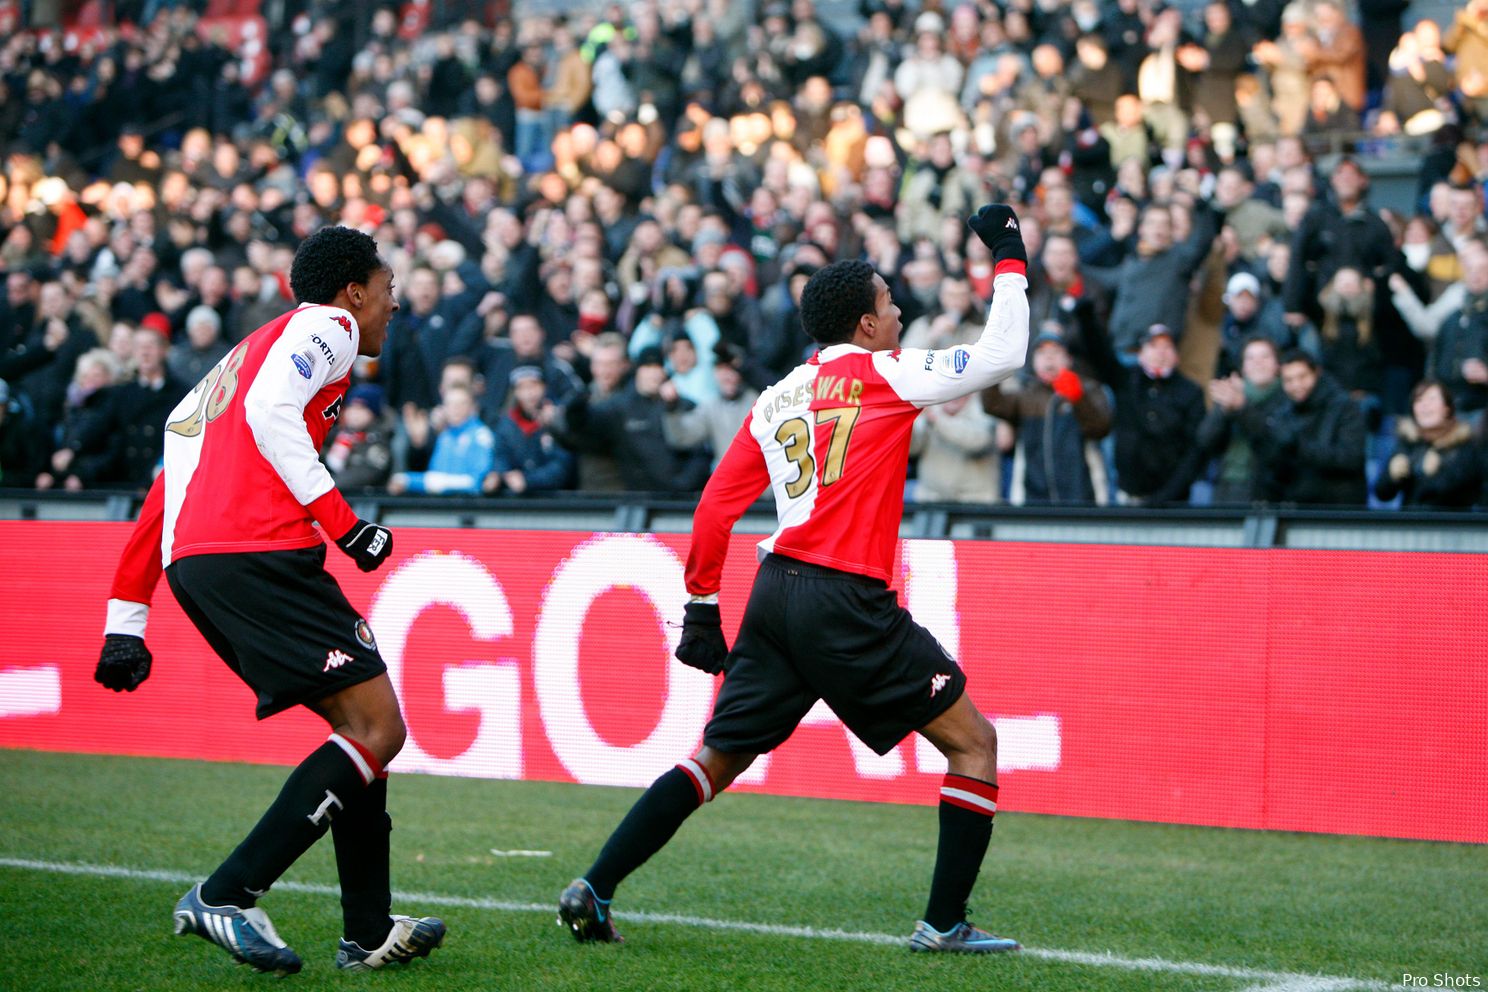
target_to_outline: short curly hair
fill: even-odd
[[[875,270],[869,263],[859,260],[845,260],[832,263],[815,272],[809,279],[802,293],[800,304],[800,313],[804,331],[822,347],[852,340],[862,315],[876,313],[876,295],[873,283]]]
[[[387,267],[379,255],[375,240],[365,233],[343,226],[327,226],[313,233],[301,244],[294,257],[290,277],[291,289],[298,303],[329,304],[349,283],[366,284],[378,270]]]

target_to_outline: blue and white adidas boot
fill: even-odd
[[[344,939],[340,940],[336,960],[336,967],[350,971],[366,971],[380,968],[389,963],[405,963],[419,957],[424,957],[442,944],[446,934],[446,927],[443,921],[434,917],[416,918],[394,915],[390,932],[382,944],[373,950],[365,950],[357,943]]]
[[[244,909],[234,906],[210,906],[201,899],[201,885],[197,884],[181,897],[174,910],[174,928],[176,935],[197,935],[224,948],[235,959],[259,971],[283,976],[298,973],[302,966],[301,959],[278,935],[264,911],[256,907]]]
[[[615,928],[609,914],[609,902],[599,899],[587,881],[581,878],[573,881],[560,895],[558,925],[567,927],[578,942],[596,942],[623,943],[624,939]]]
[[[964,953],[998,953],[1019,950],[1021,946],[1017,941],[989,933],[963,921],[947,932],[942,933],[923,921],[918,921],[909,941],[910,951],[921,952]]]

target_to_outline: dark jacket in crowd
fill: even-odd
[[[1198,385],[1176,370],[1164,378],[1154,378],[1139,366],[1125,366],[1119,361],[1108,338],[1097,329],[1093,334],[1087,325],[1085,336],[1086,349],[1099,377],[1115,392],[1115,462],[1119,489],[1147,506],[1187,501],[1190,488],[1202,466],[1202,454],[1196,440],[1196,431],[1205,414],[1204,394]]]
[[[1287,312],[1304,313],[1316,323],[1320,323],[1321,311],[1317,301],[1320,292],[1340,268],[1353,267],[1382,286],[1397,264],[1399,253],[1390,230],[1380,216],[1365,204],[1346,214],[1331,202],[1318,202],[1307,215],[1293,237],[1290,266],[1283,286],[1282,299]],[[1385,306],[1389,306],[1387,293],[1376,297]]]
[[[190,386],[167,375],[160,387],[153,389],[134,380],[98,391],[99,417],[88,420],[88,432],[78,436],[79,454],[88,453],[87,461],[80,457],[70,471],[89,487],[148,488],[162,456],[166,419]]]
[[[1096,501],[1095,483],[1086,454],[1086,442],[1099,440],[1109,434],[1113,417],[1102,384],[1092,379],[1082,379],[1083,392],[1079,400],[1072,404],[1040,379],[1032,377],[1016,394],[995,386],[981,393],[985,411],[1010,423],[1018,432],[1022,492],[1024,504],[1093,505]],[[1014,480],[1015,494],[1020,484]]]
[[[1488,294],[1466,297],[1463,307],[1445,318],[1432,345],[1430,357],[1430,376],[1445,384],[1452,394],[1458,411],[1473,412],[1488,407],[1488,386],[1468,382],[1463,375],[1463,362],[1472,359],[1488,362]]]
[[[1403,493],[1403,507],[1407,509],[1438,510],[1466,510],[1477,501],[1482,490],[1484,473],[1482,453],[1467,423],[1456,422],[1449,431],[1434,441],[1427,441],[1414,421],[1404,418],[1398,426],[1395,447],[1382,468],[1374,487],[1377,498],[1388,501]],[[1406,469],[1405,477],[1398,479],[1392,469],[1396,464]]]
[[[482,419],[493,426],[505,417],[510,397],[510,377],[513,370],[521,366],[533,366],[541,369],[548,398],[558,404],[563,404],[584,388],[582,381],[569,362],[549,355],[517,355],[507,338],[483,342],[477,353],[476,361],[486,386],[479,400]]]
[[[1232,413],[1217,405],[1210,409],[1199,426],[1196,439],[1206,459],[1217,458],[1218,462],[1213,501],[1218,505],[1246,505],[1259,502],[1272,502],[1279,498],[1279,484],[1274,474],[1275,467],[1260,456],[1258,446],[1263,449],[1272,419],[1284,415],[1289,403],[1277,379],[1269,388],[1258,390],[1246,384],[1246,405]]]
[[[332,431],[323,448],[323,459],[337,486],[346,491],[384,487],[391,475],[392,459],[390,433],[382,422],[378,422],[366,431],[349,431],[339,426]]]
[[[672,447],[667,441],[666,415],[669,407],[660,397],[641,396],[632,381],[609,398],[591,405],[587,392],[578,392],[564,408],[566,431],[559,439],[577,451],[612,451],[626,487],[629,491],[666,493],[695,493],[701,491],[712,469],[706,445],[688,449]],[[683,398],[675,409],[689,410],[694,405]]]
[[[1363,411],[1329,375],[1321,372],[1313,392],[1300,404],[1287,403],[1279,415],[1269,420],[1266,433],[1259,440],[1265,449],[1257,448],[1278,481],[1278,500],[1290,503],[1363,507],[1366,495],[1365,452],[1367,429]]]
[[[523,418],[515,408],[495,422],[495,471],[499,473],[516,470],[524,475],[528,492],[549,491],[569,488],[573,477],[574,455],[556,440],[551,432],[540,424]]]

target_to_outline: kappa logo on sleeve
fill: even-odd
[[[350,318],[344,315],[332,315],[331,319],[342,327],[348,335],[352,334],[353,330]]]

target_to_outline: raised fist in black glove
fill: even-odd
[[[990,204],[984,206],[967,221],[968,226],[992,252],[996,261],[1015,260],[1027,263],[1027,258],[1021,235],[1020,224],[1012,208],[1003,204]]]
[[[371,522],[359,519],[354,526],[336,542],[337,546],[354,560],[360,570],[364,572],[374,571],[390,556],[392,548],[392,536],[389,530]]]
[[[153,657],[141,637],[127,634],[107,634],[94,675],[95,681],[114,691],[134,691],[149,675]]]
[[[719,607],[716,603],[690,602],[684,608],[683,633],[674,654],[683,663],[712,675],[716,675],[725,669],[725,661],[729,650],[721,629],[721,619]]]

